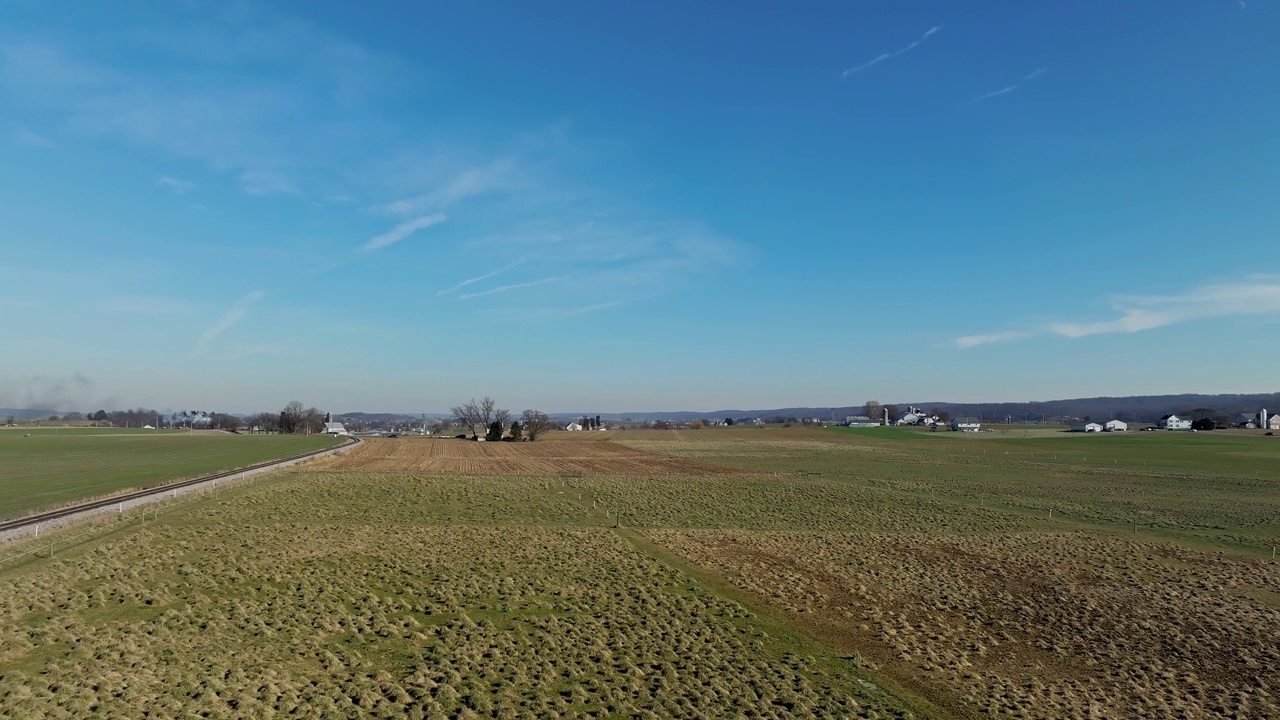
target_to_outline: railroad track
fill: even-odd
[[[32,515],[0,521],[0,533],[21,529],[76,515],[85,512],[109,507],[139,499],[163,494],[194,485],[301,460],[360,443],[361,439],[352,437],[345,443],[336,447],[321,449],[231,470],[112,496]]]

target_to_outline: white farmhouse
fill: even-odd
[[[1157,426],[1165,430],[1191,430],[1192,421],[1188,419],[1184,419],[1172,414],[1164,416],[1158,421]]]
[[[1128,430],[1128,426],[1125,422],[1113,419],[1104,424],[1104,431],[1109,432],[1125,432]]]
[[[1070,428],[1071,432],[1083,432],[1087,433],[1094,432],[1102,432],[1104,428],[1101,424],[1091,422],[1074,425]]]

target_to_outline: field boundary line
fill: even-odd
[[[32,536],[38,536],[39,532],[69,525],[99,514],[112,513],[122,514],[124,510],[147,505],[216,486],[220,482],[228,484],[294,466],[307,461],[343,454],[360,445],[363,441],[354,437],[341,445],[299,454],[234,470],[199,477],[87,502],[11,520],[0,522],[0,544]]]

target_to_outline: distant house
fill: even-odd
[[[1161,429],[1168,430],[1190,430],[1192,421],[1188,419],[1183,419],[1173,414],[1162,416],[1157,424]]]
[[[1125,432],[1129,430],[1127,422],[1117,420],[1111,420],[1104,424],[1104,431],[1109,432]]]
[[[341,422],[331,422],[324,422],[324,427],[322,434],[337,436],[346,436],[350,434]]]
[[[872,419],[868,416],[862,415],[856,415],[852,416],[846,416],[842,425],[849,427],[876,427],[881,426],[879,422]]]
[[[1275,415],[1271,415],[1268,419],[1267,425],[1266,429],[1273,430],[1280,430],[1280,414]]]
[[[981,424],[979,419],[974,417],[954,417],[949,424],[952,431],[971,432],[979,432],[981,428]]]
[[[1087,433],[1092,432],[1102,432],[1104,428],[1101,424],[1090,422],[1089,423],[1085,423],[1073,425],[1070,427],[1071,432],[1083,432]]]
[[[573,422],[566,426],[565,429],[567,431],[583,431],[583,426],[577,422]]]
[[[1244,413],[1236,417],[1235,425],[1236,427],[1248,429],[1258,429],[1257,416],[1252,414]]]

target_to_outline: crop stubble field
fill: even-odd
[[[1199,524],[1221,524],[1215,544],[1239,537],[1274,537],[1276,520],[1264,504],[1248,533],[1193,502],[1206,491],[1196,473],[1169,476],[1164,510],[1179,536],[1124,534],[1094,526],[1095,520],[1125,514],[1115,496],[1089,497],[1098,468],[1080,467],[1081,491],[1023,476],[1053,493],[1005,485],[1021,468],[1006,460],[954,462],[896,443],[805,432],[624,433],[601,439],[494,445],[447,440],[374,441],[361,451],[175,507],[160,519],[0,573],[0,716],[76,717],[84,714],[231,717],[311,716],[316,717],[1275,717],[1280,638],[1280,574],[1270,561],[1202,548]],[[1041,518],[1038,508],[1067,498],[1097,512],[1087,517]],[[974,503],[988,489],[1014,492],[1004,503]],[[1154,481],[1120,470],[1120,484]],[[947,488],[947,472],[967,478]]]

